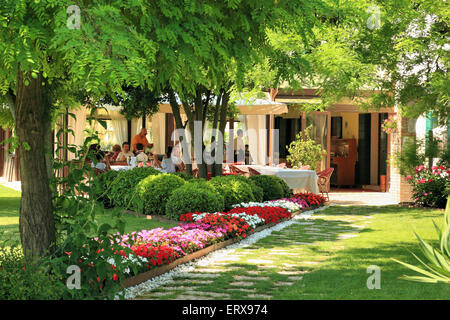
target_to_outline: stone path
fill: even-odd
[[[335,255],[337,251],[344,249],[347,239],[358,236],[359,232],[369,226],[371,216],[369,214],[353,215],[350,207],[343,207],[333,206],[306,220],[300,220],[280,231],[276,231],[252,245],[244,248],[238,248],[209,264],[197,266],[190,272],[177,275],[171,282],[144,294],[136,299],[178,299],[182,300],[217,299],[274,299],[287,288],[300,288],[304,286],[303,279],[310,272],[319,267],[322,262]]]

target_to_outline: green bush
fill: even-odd
[[[257,185],[254,181],[249,179],[244,176],[238,175],[232,175],[228,176],[231,177],[234,179],[240,180],[240,181],[248,183],[251,187],[253,195],[254,195],[256,203],[257,202],[262,202],[263,200],[264,193],[262,188]]]
[[[148,167],[143,168],[135,168],[131,170],[124,171],[120,171],[117,177],[111,185],[111,190],[109,196],[115,206],[118,206],[126,208],[132,208],[137,207],[136,200],[140,200],[136,196],[135,188],[139,182],[150,175],[156,175],[162,173],[154,168]]]
[[[202,182],[195,182],[193,183],[188,183],[173,191],[173,192],[166,204],[166,215],[168,219],[179,220],[181,214],[192,212],[218,212],[224,210],[224,197],[218,193],[215,189],[206,183]]]
[[[143,204],[143,209],[145,214],[152,214],[163,215],[165,212],[165,207],[168,199],[174,190],[180,187],[186,183],[182,178],[172,174],[161,174],[157,175],[151,175],[145,178],[138,183],[136,190]]]
[[[57,277],[48,273],[46,268],[42,265],[38,264],[33,265],[25,263],[22,251],[16,247],[2,247],[0,255],[0,300],[58,300],[62,298],[66,288],[63,282]]]
[[[285,192],[282,186],[279,182],[279,178],[271,175],[255,175],[248,178],[252,181],[258,186],[263,189],[263,201],[280,199],[284,197]]]
[[[248,202],[255,201],[251,186],[249,182],[234,178],[233,176],[219,176],[211,179],[208,183],[214,187],[224,198],[224,207],[227,211],[231,209],[232,205],[244,202]]]
[[[181,178],[186,181],[190,181],[190,180],[194,179],[194,177],[190,175],[189,175],[185,172],[174,172],[176,173],[172,173],[170,174],[175,175]]]
[[[110,189],[112,184],[119,174],[119,171],[110,170],[102,173],[95,177],[93,185],[95,194],[97,200],[104,203],[105,207],[112,207],[113,205],[112,199],[110,196]]]
[[[278,182],[278,184],[280,184],[283,190],[283,197],[288,198],[290,198],[292,196],[292,192],[290,188],[285,181],[281,178],[274,176],[274,177]]]

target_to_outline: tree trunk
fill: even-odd
[[[17,86],[16,111],[16,132],[20,143],[19,147],[20,157],[19,162],[22,193],[20,209],[19,227],[24,256],[29,260],[34,260],[54,251],[56,239],[53,206],[49,183],[49,173],[47,163],[47,156],[45,152],[45,141],[48,141],[48,135],[51,130],[49,112],[43,100],[42,81],[42,75],[38,75],[37,79],[30,77],[28,86],[25,85],[25,77],[19,67]]]

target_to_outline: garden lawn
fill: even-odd
[[[445,284],[429,284],[413,282],[397,279],[404,274],[412,275],[414,272],[391,260],[391,256],[406,262],[418,265],[408,250],[418,254],[420,250],[413,232],[415,231],[424,239],[436,244],[437,235],[432,223],[432,219],[442,226],[443,211],[392,206],[377,207],[359,206],[346,207],[332,206],[312,216],[310,220],[300,220],[286,228],[276,232],[248,247],[236,249],[234,252],[207,266],[197,266],[192,272],[176,277],[174,282],[145,294],[137,299],[326,299],[450,299],[450,286]],[[366,285],[368,277],[367,268],[372,265],[378,266],[381,271],[381,289],[369,290]]]
[[[20,199],[21,193],[0,185],[0,241],[5,240],[9,240],[20,243],[19,222],[19,215]],[[145,229],[151,229],[160,227],[169,228],[177,225],[176,223],[164,222],[137,217],[129,214],[124,214],[123,216],[126,222],[125,232],[139,231]],[[106,210],[106,213],[98,216],[97,219],[99,223],[111,223],[113,217]]]

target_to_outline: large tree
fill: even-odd
[[[156,51],[153,42],[141,36],[140,31],[147,28],[146,21],[140,19],[145,13],[146,1],[104,1],[26,0],[5,0],[0,3],[0,95],[9,107],[15,122],[15,129],[19,143],[20,159],[19,163],[22,186],[22,193],[20,209],[20,233],[24,255],[30,259],[37,258],[54,249],[55,241],[54,213],[49,178],[51,171],[51,141],[52,129],[51,124],[52,112],[61,97],[57,93],[84,90],[94,99],[109,93],[120,92],[122,85],[134,85],[151,86],[155,60],[150,58]]]

